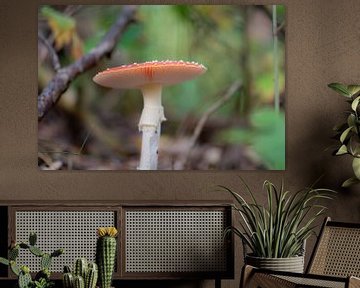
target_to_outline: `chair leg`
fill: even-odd
[[[283,279],[277,277],[270,274],[258,272],[256,271],[257,269],[251,266],[247,265],[243,267],[241,279],[240,284],[240,288],[272,288],[276,287],[289,288],[295,288],[296,284]]]
[[[215,288],[221,288],[221,279],[220,278],[216,278],[215,281]]]
[[[250,283],[251,277],[253,273],[254,267],[253,267],[249,265],[244,265],[244,268],[243,266],[241,276],[239,288],[244,288],[248,287],[249,283]]]
[[[349,277],[348,287],[351,288],[360,288],[360,278],[355,277],[351,276],[352,277]]]

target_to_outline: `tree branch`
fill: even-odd
[[[272,19],[272,12],[264,5],[255,5],[255,9],[256,8],[260,11],[264,13],[271,21]],[[276,31],[277,35],[279,35],[283,40],[285,37],[285,22],[283,22],[279,24],[277,22],[277,27]]]
[[[231,98],[235,93],[237,91],[242,87],[242,85],[240,81],[235,81],[220,98],[209,107],[203,114],[197,124],[191,137],[189,143],[190,141],[186,155],[183,162],[183,168],[184,166],[185,168],[188,163],[190,157],[191,151],[195,145],[203,129],[205,124],[209,117],[225,104],[225,103],[231,99]]]
[[[135,13],[137,9],[137,6],[130,5],[124,7],[117,20],[99,44],[87,54],[83,56],[78,60],[70,65],[58,70],[54,77],[43,90],[38,97],[38,120],[39,122],[56,103],[67,89],[70,83],[78,76],[85,71],[96,65],[102,58],[111,54],[115,47],[120,37],[129,24],[135,21]]]
[[[39,32],[38,34],[38,38],[43,44],[46,48],[49,54],[49,57],[51,61],[52,65],[52,66],[56,73],[60,68],[61,68],[60,63],[58,56],[56,52],[52,46],[45,37],[43,37]]]

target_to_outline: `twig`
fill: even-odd
[[[49,54],[49,55],[53,68],[56,72],[61,68],[59,59],[57,54],[53,47],[45,37],[39,33],[38,34],[38,39],[43,43],[47,50]]]
[[[280,23],[280,26],[279,24],[276,30],[276,35],[278,35],[282,32],[281,31],[285,29],[285,21],[284,21]]]
[[[99,44],[87,54],[83,56],[78,60],[72,64],[59,70],[54,77],[43,90],[38,97],[38,122],[42,119],[50,109],[54,106],[61,96],[66,90],[71,82],[79,75],[97,64],[102,58],[111,54],[124,30],[127,28],[130,23],[134,22],[135,13],[137,9],[137,6],[130,5],[124,7],[117,20]]]
[[[81,9],[83,5],[69,5],[65,8],[64,12],[66,15],[71,16],[75,14]]]
[[[264,5],[255,5],[255,9],[256,8],[260,11],[264,13],[271,21],[272,19],[272,11],[271,11]],[[281,39],[285,38],[285,22],[282,22],[278,27],[276,31],[277,35],[279,35],[283,38]]]
[[[198,122],[190,139],[187,153],[183,161],[183,165],[181,165],[182,167],[186,166],[188,162],[190,157],[191,151],[194,147],[203,129],[206,122],[210,116],[220,108],[228,101],[231,99],[231,98],[235,93],[237,91],[242,87],[242,83],[239,81],[235,81],[227,90],[225,94],[223,95],[206,110],[203,114]]]

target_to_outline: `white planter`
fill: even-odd
[[[246,255],[245,258],[245,263],[252,266],[260,268],[278,271],[282,271],[302,273],[304,272],[304,256],[298,256],[286,258],[271,258],[255,257],[250,255]]]

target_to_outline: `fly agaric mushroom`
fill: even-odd
[[[157,170],[159,140],[161,132],[161,122],[165,121],[164,109],[161,103],[161,99],[162,87],[171,85],[190,80],[204,73],[206,69],[204,66],[195,62],[175,61],[170,61],[154,61],[137,64],[138,63],[111,68],[101,72],[94,76],[93,80],[98,84],[106,87],[122,89],[128,89],[137,88],[142,91],[144,105],[138,126],[139,129],[142,133],[142,143],[139,170]]]

